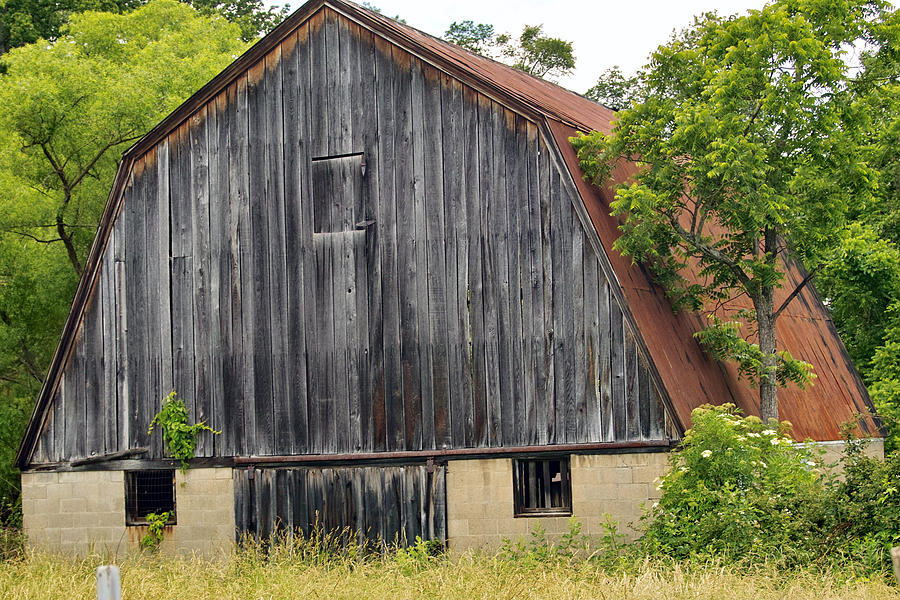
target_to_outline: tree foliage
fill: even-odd
[[[4,0],[0,4],[0,55],[12,48],[36,42],[38,39],[55,40],[70,16],[86,11],[102,11],[120,13],[133,9],[140,4],[140,0]]]
[[[203,15],[211,17],[217,15],[221,16],[240,27],[243,41],[248,42],[268,33],[283,20],[290,12],[289,5],[266,7],[262,0],[183,0]]]
[[[444,34],[444,39],[473,52],[492,58],[500,59],[510,63],[513,67],[538,77],[550,79],[567,75],[574,69],[575,61],[572,43],[561,39],[543,35],[542,25],[532,26],[527,24],[517,39],[507,34],[497,34],[492,24],[477,24],[470,20],[453,22]]]
[[[625,76],[617,64],[603,72],[598,79],[597,83],[585,92],[584,96],[611,109],[617,111],[630,107],[634,102],[639,101],[642,92],[639,74]]]
[[[60,333],[122,151],[246,49],[238,27],[220,18],[203,17],[187,5],[168,0],[155,0],[127,14],[91,12],[72,16],[55,41],[42,41],[11,50],[3,59],[8,71],[0,77],[0,406],[0,414],[24,415],[36,395]],[[15,452],[19,439],[4,432],[0,437],[1,477]],[[14,494],[0,480],[0,497]]]
[[[847,49],[858,43],[878,44],[884,21],[894,17],[885,3],[861,0],[779,0],[743,16],[723,17],[708,13],[656,51],[641,78],[644,100],[619,113],[611,135],[596,132],[573,140],[585,172],[597,184],[605,181],[611,165],[623,156],[643,166],[632,182],[619,186],[611,209],[625,221],[615,248],[648,264],[678,306],[718,311],[709,331],[700,336],[719,357],[737,359],[743,373],[759,386],[763,418],[777,418],[777,384],[785,379],[805,384],[809,367],[778,348],[774,326],[788,302],[775,306],[775,289],[783,286],[786,261],[801,261],[815,274],[838,243],[848,207],[864,205],[875,187],[874,172],[858,152],[868,116],[866,109],[849,91],[855,73],[847,62]],[[753,311],[731,311],[721,305],[742,294],[752,301]],[[684,275],[687,268],[696,269],[700,276],[689,281]]]
[[[459,22],[453,21],[444,34],[444,39],[477,54],[489,56],[494,47],[506,44],[509,40],[509,36],[505,34],[496,34],[494,26],[490,24],[476,23],[470,20],[466,20]]]

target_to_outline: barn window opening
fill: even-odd
[[[175,524],[175,479],[174,470],[142,470],[125,472],[126,524],[131,525],[142,525],[147,523],[146,515],[170,512],[169,524]]]
[[[513,465],[513,476],[515,516],[572,515],[570,470],[568,457],[555,457],[547,459],[515,459]]]

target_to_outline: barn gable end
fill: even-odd
[[[174,388],[192,409],[192,417],[224,432],[201,440],[198,456],[215,458],[635,442],[667,443],[679,428],[670,416],[667,428],[663,397],[602,250],[575,207],[581,202],[544,126],[532,115],[518,113],[324,6],[133,163],[72,354],[52,403],[31,462],[63,462],[147,446],[149,459],[165,457],[158,437],[146,432],[162,398]]]

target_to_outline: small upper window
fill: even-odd
[[[175,483],[174,470],[145,470],[125,472],[125,489],[126,521],[127,525],[142,525],[147,523],[146,515],[155,514],[170,513],[168,524],[175,524]]]
[[[513,476],[515,516],[571,515],[572,511],[569,461],[567,457],[555,457],[547,459],[526,459],[514,460]]]

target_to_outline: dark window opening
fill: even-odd
[[[515,516],[570,515],[572,511],[569,461],[566,456],[547,459],[516,459],[513,464],[513,476]]]
[[[131,525],[142,525],[147,523],[147,514],[171,513],[167,524],[175,524],[175,483],[174,470],[146,470],[125,472],[126,524]]]

